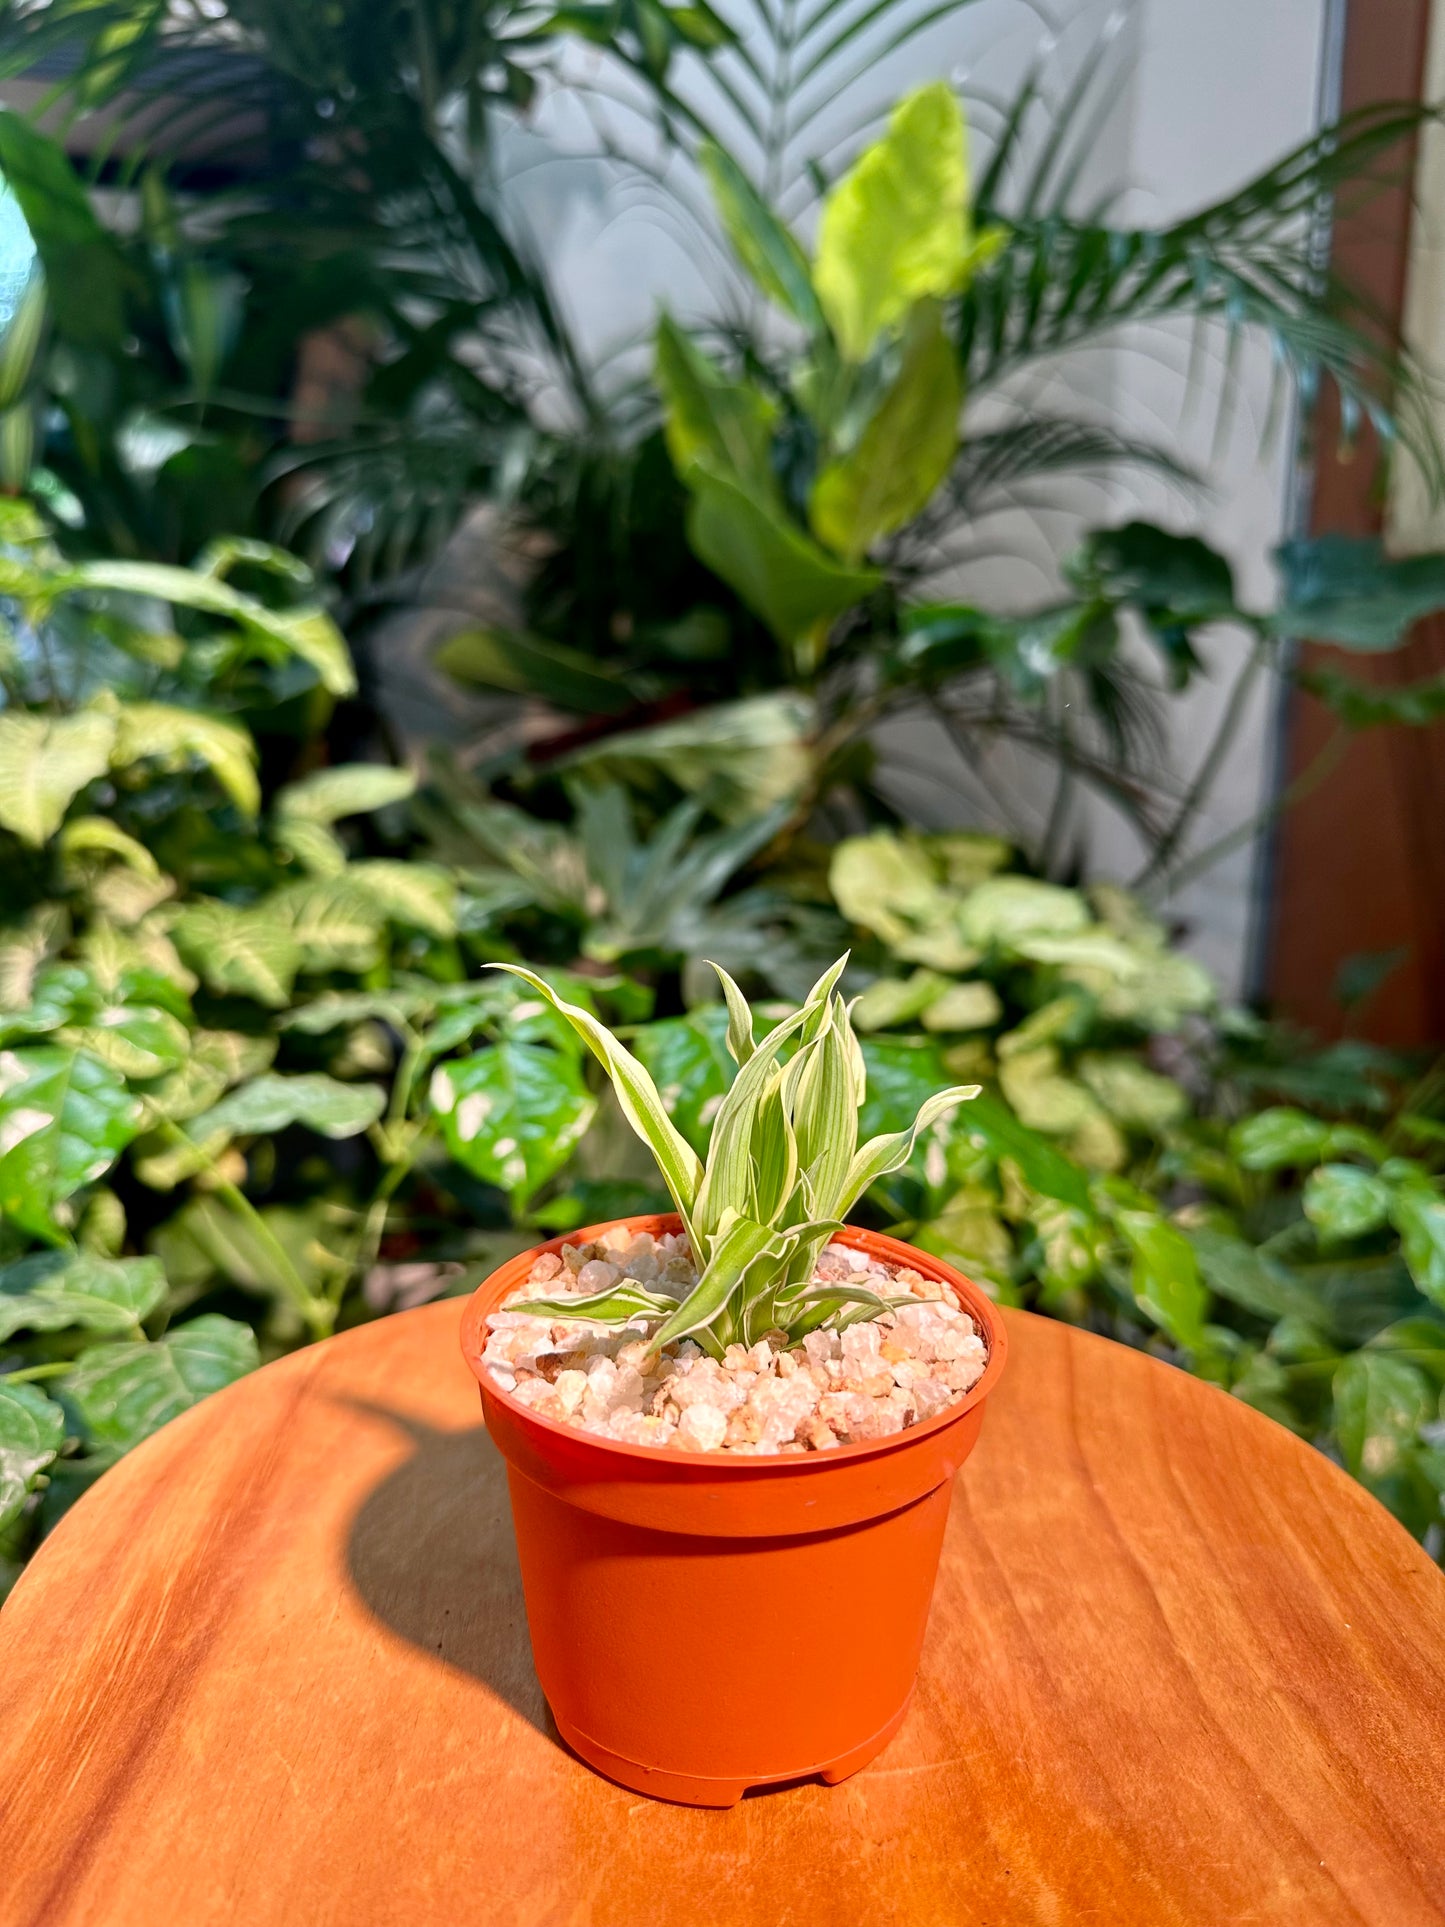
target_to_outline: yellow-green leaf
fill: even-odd
[[[957,356],[945,333],[937,302],[920,302],[908,322],[899,372],[853,448],[820,470],[811,495],[808,516],[814,533],[822,543],[853,562],[861,558],[876,539],[902,528],[923,510],[948,472],[958,446],[958,420],[964,394]]]
[[[56,833],[74,796],[107,770],[116,733],[115,719],[100,711],[83,711],[71,716],[53,717],[30,714],[0,714],[0,823],[28,844],[39,846]]]
[[[908,95],[895,109],[885,136],[867,150],[827,197],[822,213],[813,281],[840,349],[850,362],[865,359],[883,330],[897,325],[918,299],[956,293],[980,254],[968,218],[966,132],[961,108],[948,83],[938,80]]]

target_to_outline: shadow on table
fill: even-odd
[[[379,1621],[414,1646],[484,1683],[542,1732],[557,1740],[533,1670],[503,1462],[481,1424],[456,1431],[440,1431],[407,1414],[370,1401],[347,1399],[346,1404],[400,1430],[413,1443],[411,1453],[364,1498],[345,1543],[348,1570],[364,1604]]]

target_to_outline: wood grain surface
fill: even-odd
[[[1007,1927],[1007,1923],[1421,1927],[1445,1922],[1445,1578],[1359,1487],[1266,1419],[1170,1368],[1060,1325],[1009,1313],[1012,1362],[957,1491],[914,1709],[901,1734],[873,1765],[844,1786],[797,1785],[716,1813],[654,1804],[598,1778],[559,1747],[532,1674],[502,1472],[457,1349],[457,1302],[388,1319],[283,1360],[182,1417],[121,1464],[60,1526],[0,1616],[0,1921],[7,1927],[458,1927]],[[847,1691],[847,1681],[758,1680],[761,1694]],[[707,1692],[706,1680],[658,1679],[658,1692]]]

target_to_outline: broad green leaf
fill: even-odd
[[[56,1211],[77,1189],[104,1176],[141,1126],[141,1105],[115,1073],[86,1052],[51,1045],[0,1053],[0,1212],[21,1228],[53,1243],[58,1238]]]
[[[947,978],[928,970],[917,970],[908,978],[885,977],[877,979],[856,999],[853,1010],[853,1021],[858,1030],[868,1032],[913,1022],[932,1004],[953,987]],[[997,995],[987,986],[995,1001]]]
[[[1212,1227],[1202,1226],[1187,1232],[1209,1290],[1261,1318],[1273,1321],[1289,1316],[1304,1319],[1316,1325],[1329,1324],[1328,1310],[1307,1283],[1283,1264],[1244,1239]]]
[[[0,1268],[0,1343],[19,1331],[56,1331],[76,1326],[113,1335],[134,1334],[166,1294],[166,1277],[156,1258],[109,1259],[86,1252],[55,1252],[35,1254]]]
[[[430,1088],[431,1106],[440,1118],[448,1151],[468,1172],[507,1191],[520,1205],[567,1163],[595,1113],[596,1103],[584,1084],[577,1061],[554,1050],[506,1039],[467,1057],[450,1062],[433,1074]]]
[[[818,540],[853,564],[860,560],[878,538],[896,532],[923,511],[948,472],[958,447],[958,422],[964,396],[957,353],[945,334],[939,307],[932,301],[919,304],[907,322],[899,371],[853,447],[826,465],[817,476],[809,501],[809,524]]]
[[[1392,1191],[1389,1214],[1401,1238],[1402,1254],[1418,1289],[1438,1305],[1445,1307],[1445,1199],[1422,1188],[1399,1186]]]
[[[254,816],[259,808],[260,790],[255,768],[256,748],[248,731],[236,723],[201,711],[153,703],[125,703],[117,711],[115,741],[111,762],[121,768],[150,759],[169,769],[181,768],[192,758],[208,766],[218,782],[245,816]]]
[[[695,1151],[704,1152],[718,1108],[735,1075],[736,1066],[727,1049],[728,1014],[724,1005],[702,1005],[684,1016],[658,1021],[642,1027],[632,1041],[637,1057],[651,1075],[670,1118]]]
[[[146,1080],[164,1075],[182,1064],[190,1047],[190,1033],[186,1024],[163,1008],[114,1003],[101,1008],[89,1022],[67,1033],[67,1041],[77,1044],[129,1080]]]
[[[278,845],[287,851],[312,875],[331,876],[340,874],[347,866],[347,851],[339,837],[322,823],[282,815],[274,821],[273,835]]]
[[[1330,1130],[1325,1123],[1301,1111],[1284,1107],[1273,1107],[1241,1121],[1230,1132],[1230,1149],[1246,1170],[1261,1171],[1316,1164],[1326,1153]]]
[[[814,755],[810,745],[816,722],[813,706],[794,690],[778,690],[706,708],[638,730],[619,732],[573,754],[562,767],[582,770],[589,776],[614,776],[628,784],[650,785],[662,774],[690,795],[705,795],[710,808],[728,823],[740,823],[797,797],[811,779]]]
[[[54,717],[21,713],[0,713],[0,823],[25,842],[38,847],[56,833],[74,796],[107,771],[116,734],[115,719],[100,711],[83,711],[75,715]],[[0,123],[10,117],[0,109]]]
[[[63,1399],[89,1445],[129,1450],[179,1414],[258,1367],[259,1359],[255,1337],[249,1326],[219,1315],[206,1315],[190,1321],[152,1344],[110,1343],[83,1351],[63,1386]]]
[[[100,816],[86,816],[72,819],[63,825],[59,839],[62,852],[68,857],[96,853],[116,857],[138,876],[153,881],[159,879],[161,873],[155,858],[145,846],[108,818]]]
[[[1275,632],[1292,638],[1315,640],[1365,652],[1394,650],[1417,620],[1445,606],[1445,557],[1434,553],[1390,559],[1377,538],[1327,535],[1288,542],[1275,551],[1284,585],[1284,601],[1270,621]]]
[[[321,1035],[333,1030],[372,1020],[399,1026],[418,1014],[424,1006],[421,994],[395,988],[382,991],[330,991],[287,1012],[277,1020],[281,1027],[309,1035]]]
[[[987,980],[976,979],[950,985],[927,1003],[922,1012],[922,1024],[929,1032],[952,1032],[988,1029],[998,1023],[1003,1015],[1003,1005],[997,990]]]
[[[293,654],[315,669],[324,688],[338,697],[355,693],[355,678],[344,639],[329,616],[314,606],[275,611],[216,576],[160,563],[110,559],[77,564],[59,584],[63,589],[108,590],[161,600],[173,604],[234,620],[265,653],[278,660]]]
[[[273,901],[248,909],[213,900],[186,904],[175,916],[170,930],[181,952],[214,991],[246,995],[271,1008],[285,1008],[303,953],[293,919],[280,911]]]
[[[586,714],[613,714],[632,705],[632,694],[620,679],[601,670],[593,657],[550,640],[519,632],[479,626],[455,633],[442,643],[432,658],[438,668],[458,682],[539,698],[556,706]]]
[[[1304,1187],[1303,1210],[1324,1239],[1333,1242],[1346,1241],[1369,1234],[1386,1224],[1391,1204],[1391,1189],[1380,1177],[1357,1166],[1340,1163],[1327,1163],[1312,1171]]]
[[[422,862],[376,859],[349,864],[344,875],[349,885],[363,894],[391,922],[420,929],[443,940],[457,933],[457,892],[454,878],[439,866]]]
[[[276,795],[274,807],[278,814],[326,826],[352,815],[369,813],[413,795],[417,779],[412,771],[381,764],[348,764],[323,769],[282,788]]]
[[[699,1158],[671,1120],[654,1083],[645,1067],[589,1011],[563,1000],[543,978],[520,966],[497,964],[489,967],[504,971],[532,985],[574,1028],[607,1072],[621,1108],[631,1128],[652,1151],[670,1195],[691,1235],[693,1206],[703,1173]]]
[[[351,879],[349,871],[336,876],[317,878],[285,886],[250,914],[270,917],[288,927],[298,956],[298,968],[309,972],[335,969],[365,971],[378,960],[384,916],[373,892]]]
[[[57,1457],[65,1436],[65,1418],[61,1407],[46,1396],[37,1385],[0,1383],[0,1531],[18,1517],[36,1480]]]
[[[1193,1245],[1182,1231],[1147,1212],[1125,1209],[1115,1212],[1114,1220],[1133,1253],[1132,1290],[1137,1303],[1176,1343],[1188,1350],[1197,1350],[1204,1340],[1203,1322],[1209,1297],[1200,1277]]]
[[[1097,1103],[1083,1085],[1060,1071],[1058,1053],[1049,1046],[1016,1052],[1001,1058],[998,1075],[1002,1092],[1019,1119],[1029,1128],[1055,1136],[1066,1136],[1082,1128],[1098,1111]]]
[[[743,266],[766,295],[815,334],[822,327],[822,312],[811,281],[806,255],[792,234],[729,154],[715,142],[703,141],[697,157],[729,241]]]
[[[1031,1190],[1088,1214],[1092,1210],[1088,1175],[1044,1136],[1023,1125],[998,1096],[986,1091],[981,1093],[961,1116],[956,1127],[961,1136],[979,1150],[985,1151],[997,1163],[1011,1163]]]
[[[347,1084],[320,1073],[288,1075],[270,1073],[237,1087],[211,1108],[193,1119],[189,1133],[200,1141],[223,1132],[227,1137],[277,1133],[299,1123],[329,1138],[342,1139],[357,1135],[378,1119],[385,1105],[385,1094],[378,1084]]]
[[[665,430],[668,449],[678,476],[690,484],[698,466],[728,479],[773,505],[778,493],[770,462],[770,442],[777,411],[775,403],[760,389],[729,378],[665,315],[657,332],[656,380],[665,405]]]
[[[870,595],[884,581],[880,571],[870,568],[851,568],[837,562],[777,510],[739,482],[698,466],[688,479],[693,498],[688,513],[688,539],[696,555],[735,590],[743,601],[790,651],[799,673],[809,673],[823,660],[830,623]]]
[[[1403,1457],[1416,1441],[1420,1426],[1435,1418],[1438,1406],[1427,1378],[1414,1366],[1385,1352],[1361,1350],[1346,1358],[1335,1373],[1333,1383],[1335,1430],[1348,1470],[1368,1483],[1383,1481],[1398,1470]]]
[[[950,296],[960,289],[971,270],[997,243],[974,238],[969,221],[966,135],[962,112],[949,84],[939,80],[906,96],[894,110],[885,136],[866,151],[829,194],[822,209],[813,282],[841,352],[850,362],[864,360],[882,331],[897,324],[918,299]]]
[[[1079,1079],[1114,1119],[1125,1126],[1160,1134],[1187,1115],[1190,1103],[1185,1089],[1171,1079],[1150,1070],[1134,1056],[1118,1052],[1094,1052],[1082,1054],[1076,1067]]]
[[[1003,876],[987,879],[966,896],[959,920],[966,940],[979,946],[1014,946],[1023,938],[1039,935],[1067,935],[1085,930],[1091,920],[1087,904],[1076,891],[1027,877]]]

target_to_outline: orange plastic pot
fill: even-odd
[[[940,1261],[890,1237],[850,1228],[837,1240],[950,1284],[986,1338],[990,1355],[982,1378],[957,1406],[896,1435],[819,1454],[736,1457],[617,1444],[539,1416],[497,1388],[481,1366],[486,1316],[527,1279],[535,1250],[496,1271],[473,1295],[464,1317],[461,1346],[480,1386],[486,1424],[506,1463],[536,1673],[560,1734],[576,1753],[607,1777],[654,1797],[702,1806],[731,1806],[748,1788],[817,1775],[836,1783],[864,1766],[899,1729],[912,1694],[955,1474],[979,1437],[985,1401],[1005,1367],[1006,1336],[996,1309],[980,1290]],[[656,1235],[680,1228],[675,1217],[638,1217],[615,1222]],[[553,1241],[541,1251],[603,1235],[599,1225]]]

